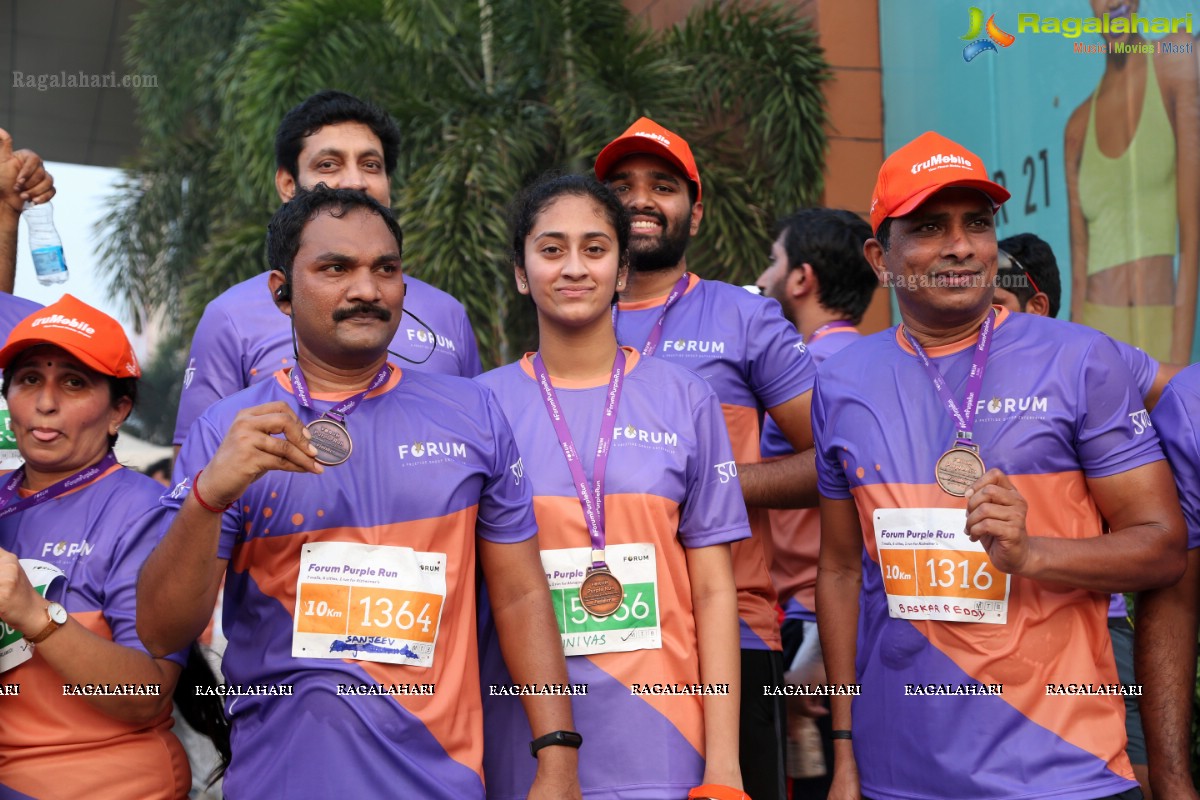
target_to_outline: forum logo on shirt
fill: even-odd
[[[63,540],[58,542],[49,542],[43,543],[41,554],[43,558],[51,557],[58,558],[72,558],[80,555],[85,556],[90,555],[95,546],[84,540],[77,542],[68,542]]]
[[[467,446],[464,442],[452,441],[415,441],[410,444],[398,444],[398,454],[401,461],[409,462],[405,465],[438,463],[453,460],[465,460],[467,456]]]
[[[1021,397],[1004,397],[994,396],[989,399],[981,399],[977,401],[975,410],[977,422],[994,422],[1011,419],[1044,419],[1049,412],[1049,398],[1045,396],[1031,396]]]
[[[448,337],[438,334],[433,333],[429,330],[408,328],[406,330],[408,342],[416,341],[423,344],[435,343],[435,347],[451,352],[457,352],[455,342]]]
[[[709,354],[723,354],[725,350],[725,342],[713,340],[692,340],[692,339],[665,340],[662,345],[664,352],[694,353]]]
[[[644,444],[657,445],[673,448],[678,445],[678,433],[667,431],[654,431],[647,429],[638,429],[631,425],[626,425],[623,427],[619,426],[615,428],[613,437],[615,445],[618,440],[622,440]]]

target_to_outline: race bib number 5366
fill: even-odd
[[[594,617],[583,607],[579,594],[579,587],[590,564],[591,548],[572,548],[541,551],[542,564],[548,579],[552,601],[565,655],[570,656],[662,648],[657,586],[655,546],[648,543],[610,545],[606,552],[608,566],[623,586],[624,595],[621,606],[608,617]]]

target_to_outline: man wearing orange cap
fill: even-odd
[[[822,512],[818,614],[828,677],[833,684],[859,682],[861,696],[832,698],[836,755],[832,798],[1098,798],[1139,796],[1125,750],[1122,695],[1135,689],[1119,684],[1106,629],[1107,593],[1170,585],[1184,565],[1184,528],[1172,479],[1134,381],[1111,340],[1096,331],[991,305],[998,260],[993,213],[1010,195],[991,181],[979,156],[935,133],[927,133],[896,151],[881,167],[870,210],[875,235],[863,248],[876,273],[894,283],[903,324],[854,343],[821,364],[812,411]]]
[[[767,508],[816,505],[809,404],[815,367],[799,335],[783,315],[777,301],[750,294],[727,283],[702,279],[687,270],[686,250],[703,217],[702,181],[689,145],[681,136],[643,117],[601,151],[594,166],[597,177],[607,182],[631,213],[631,271],[614,319],[619,342],[650,356],[671,360],[705,378],[717,393],[724,410],[735,462],[713,466],[722,483],[738,475],[749,514],[752,537],[732,545],[741,634],[742,676],[740,759],[745,791],[756,800],[785,798],[782,697],[771,696],[764,687],[781,686],[783,670],[776,594],[768,570],[771,559]],[[764,464],[760,452],[760,419],[768,411],[796,453]]]

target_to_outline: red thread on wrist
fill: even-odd
[[[203,472],[202,468],[197,474],[192,483],[192,495],[201,506],[201,507],[210,512],[220,514],[232,507],[236,503],[231,503],[222,508],[214,507],[203,500],[198,490],[198,485],[199,479]]]

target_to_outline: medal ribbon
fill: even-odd
[[[322,416],[332,419],[339,423],[344,423],[345,417],[355,410],[366,395],[380,386],[387,380],[390,374],[390,366],[385,362],[376,374],[367,388],[342,402],[323,414]],[[298,364],[290,370],[290,378],[294,393],[300,405],[308,410],[312,407],[308,385]]]
[[[971,439],[977,404],[991,343],[991,335],[996,314],[993,308],[981,326],[966,386],[966,394],[961,409],[950,393],[943,376],[914,337],[905,328],[904,333],[907,340],[919,357],[941,400],[956,424],[956,435],[955,446],[976,449]]]
[[[851,329],[855,327],[853,323],[845,320],[836,320],[827,323],[817,328],[808,339],[808,342],[811,343],[816,341],[831,330],[847,328]]]
[[[0,519],[47,502],[97,477],[118,463],[114,452],[110,449],[100,461],[25,498],[12,502],[19,494],[19,489],[25,478],[25,470],[23,466],[14,471],[0,489]]]
[[[616,416],[626,363],[625,352],[618,347],[608,387],[608,398],[597,441],[593,471],[594,481],[590,483],[584,472],[581,460],[540,353],[534,354],[533,367],[542,391],[542,398],[561,446],[573,479],[574,487],[581,504],[594,551],[604,552],[606,541],[604,490],[605,471],[616,424]],[[592,562],[592,569],[606,568],[605,562],[601,560]]]
[[[657,320],[651,330],[646,342],[641,351],[642,356],[652,356],[660,343],[667,313],[672,306],[686,291],[691,274],[685,271],[673,288],[667,299]],[[618,306],[614,305],[612,311],[612,321],[615,329],[619,311]]]

